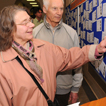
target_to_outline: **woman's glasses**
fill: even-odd
[[[26,26],[30,25],[28,24],[33,22],[33,19],[31,17],[28,22],[27,20],[26,22],[26,20],[19,24],[15,24],[17,25],[21,25]]]

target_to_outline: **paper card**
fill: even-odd
[[[69,12],[69,13],[69,17],[71,17],[72,19],[71,12]]]
[[[74,25],[74,21],[73,19],[71,26],[73,27]]]
[[[89,30],[93,31],[92,30],[92,22],[93,21],[89,20]]]
[[[102,15],[102,4],[100,4],[97,8],[97,18],[101,17]]]
[[[83,23],[83,14],[81,17],[81,23]]]
[[[104,67],[104,70],[101,71],[104,78],[106,78],[106,64]]]
[[[104,20],[104,32],[106,32],[106,17]]]
[[[81,37],[83,40],[83,32],[81,30]]]
[[[70,12],[70,16],[72,19],[72,12]]]
[[[85,46],[86,46],[85,42],[84,45]]]
[[[87,41],[90,42],[90,34],[91,33],[87,32]]]
[[[96,9],[92,14],[92,21],[95,22],[96,20]]]
[[[86,19],[89,20],[89,11],[87,11],[86,14]]]
[[[79,7],[79,16],[81,13],[81,7]]]
[[[68,21],[67,15],[66,17],[66,21]]]
[[[74,103],[66,106],[79,106],[80,102],[76,102],[78,103]]]
[[[84,43],[82,39],[81,41],[81,47],[83,47],[83,43]]]
[[[76,15],[78,15],[78,9],[75,10]]]
[[[88,31],[87,33],[87,41],[91,43],[95,42],[94,41],[94,32],[89,33]]]
[[[86,30],[88,30],[89,26],[89,21],[86,21]]]
[[[99,69],[104,77],[105,79],[106,75],[106,65],[102,60],[102,62],[99,67]]]
[[[97,31],[102,31],[102,19],[98,19],[100,20],[97,20],[97,26],[96,24],[97,28]]]
[[[84,18],[87,20],[89,20],[89,11],[84,11]]]
[[[83,24],[83,31],[86,27],[86,21],[84,19]]]
[[[83,39],[85,39],[85,31],[83,31]]]
[[[76,14],[74,11],[74,19],[76,15]]]
[[[95,66],[95,61],[91,61],[92,65]]]
[[[71,18],[69,18],[69,25],[71,25]]]
[[[79,37],[79,44],[80,42],[80,35]]]
[[[76,28],[76,22],[74,22],[74,28]]]
[[[99,74],[99,61],[97,59],[95,62],[95,67]]]
[[[95,67],[98,72],[99,73],[101,69],[100,70],[100,65],[103,61],[103,59],[99,60],[98,59],[95,63]]]
[[[84,18],[86,18],[86,10],[84,10]]]
[[[74,15],[73,10],[72,12],[72,18]]]
[[[90,35],[90,43],[93,43],[94,41],[94,32],[91,32]]]
[[[93,7],[96,7],[97,5],[97,0],[93,0]]]
[[[106,32],[102,32],[102,41],[106,35]]]
[[[94,44],[99,44],[99,39],[98,38],[94,37]]]
[[[93,8],[93,4],[92,0],[89,4],[89,12],[92,12]]]
[[[75,21],[78,22],[78,16],[76,16]]]
[[[67,18],[65,21],[66,21],[66,25],[68,21],[67,22]]]
[[[89,8],[89,1],[86,1],[86,10],[90,9]]]
[[[99,67],[102,62],[103,62],[103,58],[97,61],[99,61]]]
[[[79,27],[79,36],[81,33],[81,27]]]
[[[79,23],[81,23],[81,16],[79,16]]]
[[[81,6],[81,12],[83,12],[83,3]]]
[[[67,13],[67,19],[69,19],[69,15]]]
[[[99,5],[102,1],[104,0],[99,0]]]
[[[106,3],[103,3],[103,17],[106,17]]]

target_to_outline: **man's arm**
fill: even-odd
[[[78,92],[80,87],[81,87],[83,79],[82,68],[83,67],[79,67],[79,68],[72,70],[74,74],[73,76],[73,80],[72,85],[73,85],[71,89],[71,92],[69,98],[69,103],[76,103],[78,99]],[[75,32],[74,38],[74,42],[72,43],[74,43],[74,47],[79,47],[79,39],[77,33]]]

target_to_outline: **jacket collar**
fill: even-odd
[[[19,54],[11,47],[11,48],[5,51],[1,51],[0,53],[2,61],[4,62],[8,62],[15,59]],[[34,47],[35,49],[40,48],[46,44],[44,42],[37,39],[33,39],[32,42],[33,40]]]
[[[44,17],[44,23],[47,28],[50,28],[52,26],[47,22],[46,18],[46,14]],[[63,20],[64,19],[61,19],[58,25],[53,28],[61,28]]]

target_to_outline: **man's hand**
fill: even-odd
[[[106,52],[106,35],[104,38],[100,43],[100,44],[97,45],[97,49],[98,53],[102,53]]]
[[[78,93],[75,93],[71,92],[69,98],[68,102],[69,100],[69,104],[76,103],[78,98]]]

